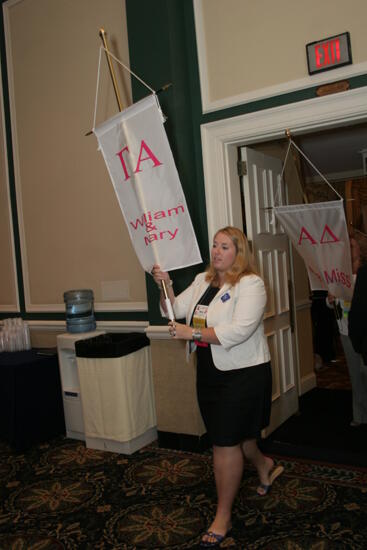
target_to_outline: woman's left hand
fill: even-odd
[[[169,327],[169,332],[172,338],[175,339],[191,340],[192,338],[192,328],[189,326],[184,324],[178,323],[175,321],[170,321],[168,324],[170,328]]]

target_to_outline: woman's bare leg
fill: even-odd
[[[269,485],[270,482],[269,475],[271,471],[274,466],[274,462],[271,458],[264,455],[259,449],[257,444],[256,439],[245,440],[242,444],[242,450],[244,455],[246,459],[254,465],[257,470],[260,481],[261,484]]]
[[[216,515],[208,530],[220,535],[225,535],[231,526],[231,516],[233,503],[239,489],[242,477],[244,462],[242,450],[240,445],[225,447],[213,446],[213,457],[214,471],[217,493],[217,508]],[[206,534],[202,540],[213,542],[215,541]]]

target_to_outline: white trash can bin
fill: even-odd
[[[157,432],[151,364],[150,341],[143,333],[106,333],[106,334],[76,342],[75,347],[83,413],[86,447],[91,448],[127,454],[131,454],[157,439]]]

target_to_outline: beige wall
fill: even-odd
[[[41,330],[31,330],[31,341],[32,347],[39,348],[57,348],[57,336],[60,334],[64,334],[66,330],[60,329],[59,331],[53,330],[49,331]]]
[[[5,6],[5,21],[16,183],[26,305],[27,311],[63,310],[63,291],[77,288],[94,289],[96,310],[146,310],[145,277],[135,254],[111,183],[94,135],[85,136],[93,124],[99,50],[101,43],[99,28],[104,27],[111,50],[125,64],[129,64],[125,2],[120,0],[62,0],[10,0]],[[106,61],[103,54],[98,101],[97,124],[116,113],[118,109]],[[131,77],[118,64],[114,64],[123,106],[131,104]],[[10,254],[2,238],[0,254]],[[5,210],[2,195],[1,212]],[[8,273],[8,286],[11,278]]]
[[[201,74],[205,81],[209,103],[242,95],[253,91],[275,87],[309,78],[305,47],[308,43],[348,31],[350,32],[354,66],[367,61],[367,51],[365,45],[365,22],[367,18],[367,3],[363,0],[353,0],[347,6],[344,0],[309,0],[305,3],[298,0],[196,0],[196,22],[201,63]],[[324,73],[322,79],[339,79],[343,69]],[[308,82],[302,82],[303,88]]]
[[[0,311],[18,311],[16,287],[15,260],[14,258],[13,233],[10,212],[10,203],[8,177],[6,158],[6,147],[4,127],[4,118],[3,105],[1,105],[0,114],[0,153],[2,161],[0,164],[0,254],[1,258],[0,281]],[[2,91],[0,82],[0,92]]]

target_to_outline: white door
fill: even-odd
[[[296,383],[296,362],[292,286],[290,264],[290,244],[287,236],[276,221],[272,211],[272,206],[285,203],[284,185],[281,181],[282,164],[280,160],[263,154],[245,146],[241,151],[241,158],[245,163],[247,174],[242,176],[244,207],[244,226],[256,258],[259,270],[266,284],[268,299],[264,322],[271,355],[273,382],[271,423],[265,432],[267,436],[298,410],[298,393]]]

